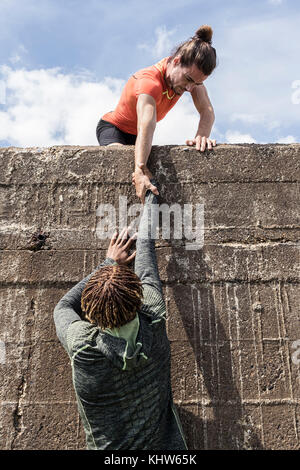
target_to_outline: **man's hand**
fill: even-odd
[[[147,168],[145,164],[141,163],[140,163],[134,173],[132,173],[132,184],[134,184],[136,189],[136,194],[141,200],[142,204],[144,204],[145,200],[145,195],[147,190],[150,189],[155,195],[159,195],[158,189],[150,182],[152,175],[148,168]]]
[[[137,235],[136,233],[131,237],[129,237],[128,228],[125,227],[121,232],[122,233],[115,232],[111,240],[109,247],[107,251],[106,257],[115,260],[119,264],[129,264],[134,258],[136,254],[136,251],[129,256],[129,250]]]
[[[204,136],[201,136],[197,135],[194,139],[185,141],[187,142],[185,143],[190,146],[196,146],[196,150],[198,150],[202,152],[205,151],[206,148],[210,150],[212,149],[212,147],[216,146],[216,140],[212,140]]]

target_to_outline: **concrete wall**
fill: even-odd
[[[167,327],[172,351],[172,381],[175,401],[180,413],[190,449],[299,449],[300,433],[299,417],[300,403],[299,365],[300,359],[299,292],[299,214],[300,144],[288,145],[219,145],[213,152],[201,154],[187,147],[169,146],[153,148],[150,166],[160,183],[163,203],[204,203],[205,227],[204,249],[188,251],[181,240],[158,240],[157,253],[168,309]],[[112,203],[117,209],[120,195],[128,196],[128,204],[138,203],[131,181],[134,147],[121,149],[90,147],[53,147],[46,149],[5,148],[0,150],[0,209],[1,223],[0,242],[1,270],[0,380],[1,384],[0,449],[82,449],[85,444],[72,386],[70,366],[66,354],[56,338],[52,315],[55,304],[69,288],[86,275],[104,258],[107,244],[96,237],[96,210],[100,203]],[[39,227],[48,237],[32,238]]]

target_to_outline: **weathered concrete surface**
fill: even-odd
[[[172,349],[172,380],[175,400],[180,413],[190,449],[300,449],[300,398],[299,228],[300,144],[288,145],[221,145],[203,155],[187,147],[153,147],[150,166],[161,186],[162,201],[171,204],[204,203],[205,235],[203,250],[187,251],[182,240],[158,240],[157,245],[158,260],[168,309],[167,327]],[[133,165],[133,147],[118,149],[94,147],[54,147],[47,149],[0,149],[0,254],[1,258],[0,395],[0,449],[82,449],[85,443],[72,386],[70,366],[66,354],[56,338],[52,315],[55,304],[71,286],[90,272],[104,258],[107,243],[96,237],[97,218],[96,211],[100,203],[112,203],[117,210],[120,195],[128,196],[128,204],[138,203],[131,181]],[[31,236],[39,228],[51,235],[33,251]]]

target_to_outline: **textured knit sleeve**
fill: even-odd
[[[144,294],[144,306],[146,310],[150,310],[154,312],[156,316],[164,316],[166,311],[162,291],[162,287],[159,275],[155,249],[155,239],[157,235],[157,230],[159,219],[158,203],[157,196],[148,190],[145,197],[145,202],[142,216],[140,221],[136,245],[135,272],[142,282]],[[156,185],[155,181],[151,180],[152,184]]]
[[[81,295],[87,283],[92,276],[96,272],[103,267],[109,265],[116,264],[116,262],[110,258],[106,258],[92,273],[87,276],[81,281],[77,283],[74,287],[65,294],[55,307],[54,312],[54,321],[57,335],[64,348],[67,349],[66,337],[68,328],[72,322],[83,320],[80,316],[81,312]]]

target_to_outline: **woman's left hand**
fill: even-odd
[[[216,146],[216,140],[212,139],[214,140],[208,138],[204,136],[197,136],[193,139],[185,141],[187,145],[192,146],[196,146],[196,150],[198,150],[202,152],[205,151],[206,148],[210,150],[214,147]]]

